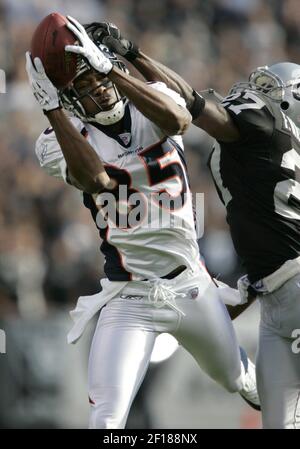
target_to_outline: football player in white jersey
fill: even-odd
[[[102,308],[92,343],[89,361],[90,428],[124,428],[131,404],[145,376],[156,337],[163,332],[171,333],[193,357],[205,372],[231,392],[238,392],[255,407],[260,407],[254,377],[244,353],[240,352],[230,318],[220,296],[220,291],[201,264],[193,217],[192,202],[183,154],[182,136],[192,120],[181,97],[162,83],[147,84],[129,75],[123,64],[94,38],[91,28],[80,25],[75,19],[69,17],[68,27],[76,36],[81,44],[66,47],[66,51],[78,54],[78,71],[71,85],[58,92],[46,75],[41,62],[37,57],[32,63],[30,53],[26,55],[29,80],[35,96],[51,125],[39,138],[36,145],[36,152],[42,167],[51,175],[62,178],[82,191],[84,204],[89,208],[103,239],[101,248],[105,256],[105,271],[107,278],[101,281],[102,291],[92,296],[79,298],[76,309],[70,313],[75,323],[68,336],[68,341],[73,343],[79,339],[91,317]],[[66,115],[63,108],[71,113],[71,118]]]

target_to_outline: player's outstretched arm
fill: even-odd
[[[124,95],[135,104],[136,107],[150,120],[154,123],[168,135],[172,135],[183,134],[188,128],[191,122],[192,118],[188,110],[176,103],[172,98],[160,91],[156,90],[149,85],[115,67],[113,67],[112,71],[107,75],[117,86]]]
[[[239,137],[239,133],[230,116],[222,105],[205,99],[198,93],[178,74],[169,68],[139,51],[137,56],[133,62],[134,65],[146,79],[165,82],[164,83],[170,88],[178,92],[185,99],[188,109],[192,116],[192,123],[196,126],[204,130],[213,137],[218,140],[228,142],[237,140]]]
[[[151,81],[160,81],[165,83],[168,87],[177,92],[185,99],[189,111],[192,107],[195,99],[193,94],[194,90],[186,81],[175,72],[171,69],[165,66],[158,61],[151,58],[140,50],[138,50],[137,56],[132,63],[139,72],[143,75],[146,80]]]
[[[87,140],[72,124],[61,108],[57,110],[51,111],[45,113],[50,123],[54,130],[58,142],[64,155],[68,169],[72,177],[77,182],[76,186],[81,186],[82,190],[88,193],[97,193],[104,189],[109,189],[113,187],[114,181],[110,179],[99,157]]]
[[[102,43],[106,45],[113,51],[124,57],[133,64],[148,81],[159,81],[163,82],[171,89],[179,93],[186,101],[187,107],[191,114],[194,125],[203,129],[218,140],[225,141],[233,141],[239,139],[239,133],[226,110],[220,105],[205,99],[199,94],[181,77],[174,71],[157,61],[151,58],[140,50],[137,45],[122,36],[120,31],[114,24],[107,22],[100,22],[91,24],[91,28],[94,36],[98,38]]]
[[[100,49],[89,37],[84,27],[72,17],[68,16],[68,27],[75,35],[78,39],[80,45],[66,45],[65,50],[80,55],[88,60],[89,64],[97,71],[110,79],[128,99],[132,101],[139,111],[168,135],[183,134],[187,129],[191,121],[190,113],[184,108],[180,106],[171,98],[167,95],[152,88],[148,85],[113,66],[111,62]]]
[[[82,189],[89,193],[96,193],[105,188],[110,188],[113,182],[108,176],[98,155],[87,141],[72,124],[65,114],[61,107],[57,90],[46,75],[44,68],[40,59],[36,57],[33,64],[30,53],[26,52],[26,68],[33,93],[36,99],[43,110],[53,128],[67,164],[71,176],[77,181],[76,186],[80,185]]]

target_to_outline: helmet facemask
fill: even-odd
[[[254,71],[250,75],[248,83],[239,83],[233,86],[230,92],[231,95],[242,89],[246,89],[259,92],[278,104],[283,112],[294,121],[296,125],[300,127],[300,66],[292,63],[279,63],[271,66],[259,67]]]
[[[97,85],[80,93],[74,84],[77,79],[85,73],[93,70],[89,63],[82,57],[78,56],[78,59],[76,75],[71,84],[59,92],[61,101],[64,108],[80,119],[85,122],[95,122],[105,126],[116,123],[122,119],[124,115],[126,98],[121,95],[114,83],[106,79],[104,82],[101,81],[97,82]],[[93,93],[95,91],[103,84],[105,85],[106,89],[114,89],[116,100],[108,110],[101,107]],[[125,64],[113,53],[104,45],[97,43],[98,46],[105,54],[109,58],[113,65],[117,66],[122,71],[127,72]],[[87,97],[96,107],[94,113],[87,113],[81,101]]]

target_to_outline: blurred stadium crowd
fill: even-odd
[[[27,82],[24,53],[29,48],[32,32],[43,17],[54,11],[72,15],[83,23],[105,19],[117,24],[125,35],[136,41],[144,51],[176,70],[198,90],[213,87],[223,96],[237,80],[246,80],[248,75],[256,66],[270,64],[280,60],[300,61],[300,8],[297,0],[87,0],[0,0],[0,68],[6,72],[6,93],[0,97],[0,219],[1,223],[0,246],[0,328],[7,328],[7,355],[0,355],[0,427],[85,427],[85,408],[77,418],[67,416],[71,406],[61,407],[54,420],[50,412],[55,395],[67,395],[66,381],[56,381],[72,373],[73,385],[69,385],[69,401],[65,397],[65,404],[75,403],[74,387],[78,392],[81,374],[85,382],[86,358],[73,360],[70,355],[64,358],[64,350],[57,354],[57,348],[64,344],[68,325],[67,310],[72,309],[78,295],[98,292],[103,263],[99,250],[100,240],[88,213],[81,204],[80,193],[43,173],[39,167],[34,152],[34,143],[37,137],[48,125],[35,102]],[[206,164],[212,140],[199,130],[191,128],[185,138],[187,160],[190,171],[192,191],[205,193],[205,231],[200,243],[206,262],[211,271],[233,285],[243,270],[234,252],[224,217],[224,211],[216,195]]]

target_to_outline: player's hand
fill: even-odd
[[[242,300],[241,304],[244,304],[248,302],[249,296],[248,287],[250,286],[250,282],[247,275],[244,275],[238,279],[237,284],[238,290]]]
[[[133,61],[138,55],[139,49],[134,43],[127,39],[122,36],[120,30],[115,24],[107,22],[95,22],[89,25],[89,30],[92,34],[94,39],[99,41],[103,44],[107,46],[110,50],[124,57],[129,61]]]
[[[36,99],[42,108],[44,112],[48,112],[56,109],[61,108],[58,92],[56,88],[47,76],[41,60],[38,57],[34,58],[34,64],[32,61],[31,54],[27,50],[26,55],[26,69],[31,87],[34,95]]]
[[[78,54],[86,58],[91,66],[96,70],[101,73],[107,75],[111,70],[113,66],[111,62],[104,54],[94,43],[89,37],[84,28],[78,21],[70,16],[67,16],[68,20],[67,26],[75,35],[78,39],[81,45],[66,45],[65,50],[73,53]]]

